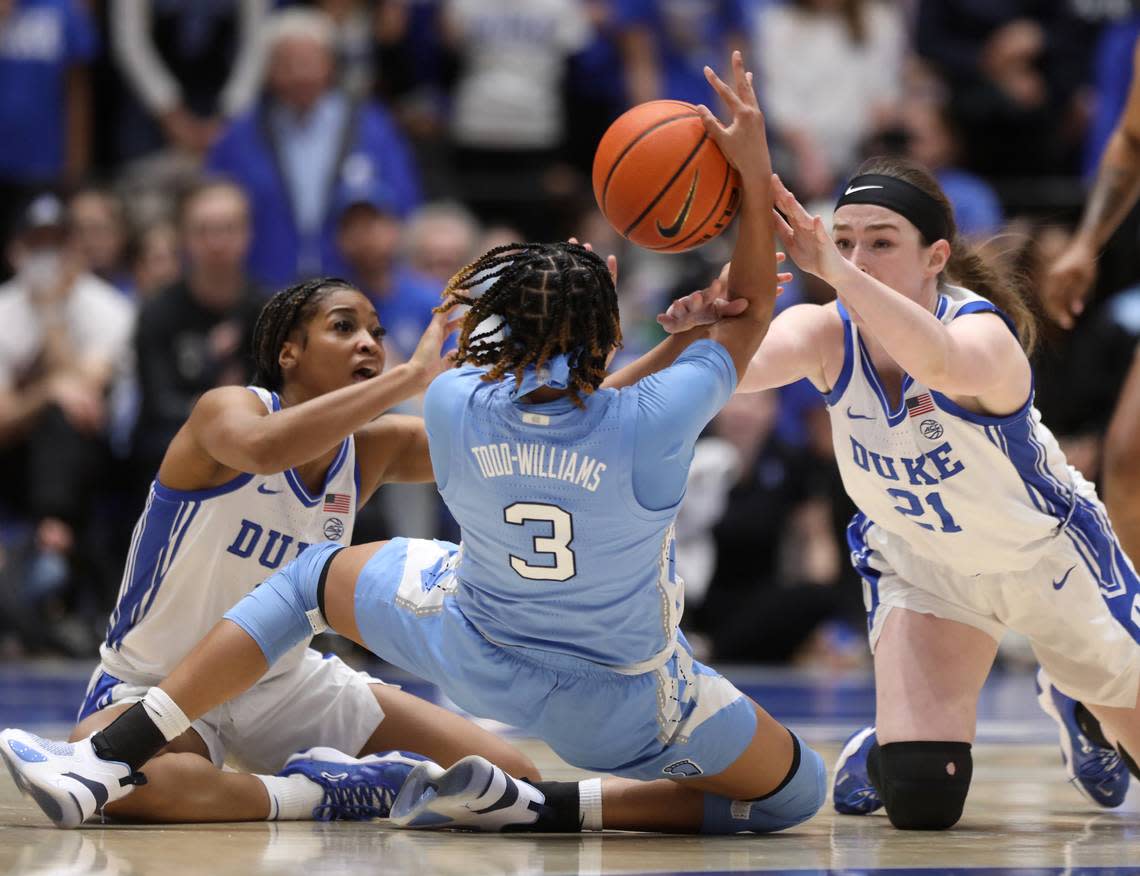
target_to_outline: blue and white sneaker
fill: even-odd
[[[876,742],[875,727],[871,726],[858,731],[848,739],[837,760],[833,790],[833,806],[838,813],[848,815],[864,815],[872,813],[883,806],[883,801],[871,783],[868,773],[867,762],[869,751]]]
[[[1059,730],[1061,754],[1070,781],[1082,795],[1100,807],[1115,808],[1123,804],[1129,786],[1130,775],[1126,765],[1116,750],[1102,745],[1088,737],[1080,726],[1076,715],[1077,701],[1060,692],[1051,682],[1044,669],[1039,669],[1036,680],[1039,703],[1044,712],[1056,722]]]
[[[480,755],[469,755],[446,770],[431,762],[422,763],[413,770],[392,806],[390,821],[394,826],[411,829],[455,829],[490,832],[534,824],[545,807],[545,795],[528,782],[515,779]]]
[[[59,828],[75,828],[109,804],[127,795],[136,784],[145,784],[145,776],[132,770],[126,763],[101,759],[95,753],[89,738],[73,743],[51,741],[18,729],[6,729],[0,735],[0,754],[20,792],[31,797]]]
[[[291,756],[278,776],[301,775],[324,788],[323,801],[312,809],[314,819],[320,821],[342,820],[357,821],[388,817],[393,802],[414,767],[431,761],[417,754],[395,751],[356,758],[329,747],[314,747]]]

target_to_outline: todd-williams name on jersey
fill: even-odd
[[[598,489],[602,475],[607,468],[606,464],[586,454],[544,444],[518,442],[513,444],[503,443],[483,445],[470,448],[484,478],[489,478],[515,475],[537,477],[567,481],[594,493]]]

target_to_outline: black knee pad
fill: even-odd
[[[890,821],[899,830],[942,830],[950,828],[960,819],[972,777],[971,744],[958,742],[895,742],[873,748],[868,759],[868,770],[872,783],[882,798]]]

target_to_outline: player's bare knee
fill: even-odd
[[[871,780],[883,800],[890,821],[899,830],[943,830],[953,827],[961,817],[972,777],[972,756],[970,743],[938,741],[909,741],[889,743],[873,749],[868,764]]]

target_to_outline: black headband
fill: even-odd
[[[836,209],[849,204],[865,204],[881,206],[898,213],[908,220],[919,230],[927,244],[943,239],[949,239],[950,230],[943,209],[935,199],[919,188],[898,178],[875,174],[864,174],[851,179],[836,205]]]

